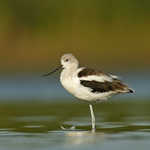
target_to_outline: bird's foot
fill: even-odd
[[[93,128],[92,127],[92,131],[91,129],[92,133],[95,133],[95,130],[97,129]]]
[[[63,127],[65,126],[61,126],[59,127],[63,130],[75,130],[77,128],[74,126],[67,128]]]

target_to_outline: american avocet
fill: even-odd
[[[104,73],[104,72],[84,67],[79,67],[79,62],[74,55],[70,54],[64,54],[61,58],[61,66],[60,66],[53,71],[46,74],[43,76],[47,76],[50,75],[55,72],[61,68],[63,69],[60,76],[60,80],[64,88],[73,95],[81,100],[88,102],[89,104],[91,114],[92,126],[92,131],[95,131],[95,118],[93,110],[92,103],[107,100],[107,98],[113,95],[119,94],[122,93],[131,93],[135,92],[132,89],[128,88],[128,86],[118,79],[118,77],[113,75]]]

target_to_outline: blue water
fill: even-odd
[[[23,100],[37,99],[48,100],[61,99],[65,99],[67,100],[73,97],[64,90],[59,81],[59,77],[50,77],[44,78],[40,76],[42,74],[35,74],[33,75],[26,75],[6,76],[0,76],[0,100],[18,100],[16,99]],[[120,76],[123,76],[122,80],[126,82],[132,88],[137,92],[131,97],[134,99],[146,98],[150,97],[150,73],[132,73],[122,74],[120,72]],[[126,98],[130,95],[127,94],[125,95],[119,96],[119,98]]]
[[[41,77],[42,74],[9,76],[0,76],[0,150],[54,150],[68,150],[72,149],[85,150],[100,150],[98,149],[107,150],[109,149],[114,150],[145,150],[149,149],[150,133],[150,91],[150,73],[133,73],[121,74],[123,80],[132,88],[137,92],[134,94],[127,94],[113,97],[112,99],[119,99],[119,101],[113,101],[105,103],[95,104],[94,106],[94,110],[96,118],[96,133],[91,133],[91,122],[88,104],[81,103],[76,101],[71,101],[75,98],[66,92],[64,88],[60,84],[58,76],[46,78]],[[62,130],[60,126],[64,126],[68,130]],[[70,130],[70,126],[75,126],[75,130]]]

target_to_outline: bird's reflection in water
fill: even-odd
[[[65,133],[65,137],[66,143],[70,143],[72,145],[89,144],[91,144],[103,141],[105,138],[105,134],[103,133],[98,132],[86,131],[68,131],[66,132]]]

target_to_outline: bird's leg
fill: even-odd
[[[95,118],[93,108],[91,104],[89,104],[91,116],[92,126],[92,131],[95,131]]]

